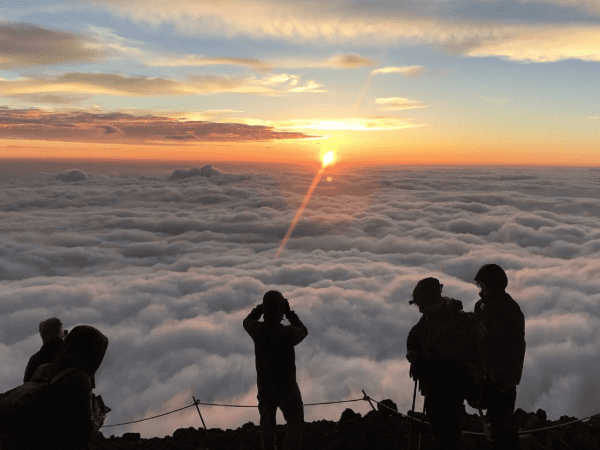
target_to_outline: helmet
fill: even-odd
[[[442,286],[437,278],[429,277],[419,281],[415,287],[413,291],[412,298],[409,302],[411,304],[417,303],[418,304],[426,303],[430,303],[430,299],[433,299],[441,296]]]
[[[476,281],[482,282],[486,284],[487,288],[493,291],[504,291],[508,284],[508,280],[505,271],[501,267],[496,264],[486,264],[480,267],[474,279]]]

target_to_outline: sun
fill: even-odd
[[[334,151],[330,150],[322,156],[322,162],[323,166],[326,166],[330,164],[334,161],[335,158]]]

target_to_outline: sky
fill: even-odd
[[[597,81],[600,77],[600,4],[598,0],[495,1],[491,0],[374,0],[291,1],[119,0],[63,1],[48,0],[3,0],[0,14],[0,158],[69,158],[229,162],[314,163],[325,151],[336,150],[339,164],[530,164],[595,166],[598,162],[600,99]]]
[[[107,354],[96,376],[96,391],[112,409],[106,420],[107,425],[140,419],[191,405],[193,396],[204,402],[257,405],[253,343],[241,323],[269,289],[281,290],[310,332],[296,350],[297,377],[305,403],[361,398],[363,390],[377,400],[391,398],[403,412],[410,411],[413,387],[405,354],[408,331],[421,318],[416,306],[407,304],[418,280],[432,276],[442,281],[445,295],[463,301],[464,311],[472,311],[479,294],[473,278],[481,264],[495,262],[507,270],[508,290],[525,314],[527,351],[516,406],[532,413],[542,407],[553,421],[564,415],[584,418],[600,410],[600,170],[596,168],[516,168],[425,166],[385,166],[336,170],[328,166],[285,249],[277,256],[279,245],[315,174],[310,170],[228,165],[138,170],[139,174],[74,169],[43,171],[34,166],[27,174],[23,165],[0,168],[0,393],[20,384],[28,358],[41,347],[37,324],[48,317],[59,317],[67,330],[83,323],[97,327],[110,339]],[[202,426],[194,407],[179,413],[133,425],[103,429],[105,437],[136,431],[146,437],[171,435],[177,428]],[[249,421],[259,423],[257,410],[206,407],[201,409],[208,428],[237,428]],[[338,420],[347,405],[363,415],[370,410],[368,403],[306,407],[306,420]]]

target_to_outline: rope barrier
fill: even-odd
[[[116,424],[108,425],[103,425],[102,428],[106,428],[119,426],[137,423],[153,419],[171,414],[191,407],[195,406],[195,404],[192,404],[187,406],[171,411],[165,413],[150,417],[133,421]]]
[[[528,430],[520,430],[517,434],[526,434],[541,431],[545,431],[562,427],[570,425],[575,423],[584,421],[600,415],[600,412],[592,415],[581,419],[576,419],[568,422],[541,428]],[[365,397],[376,403],[380,406],[394,413],[407,418],[410,416],[405,415],[394,409],[376,400],[365,394]],[[486,436],[484,432],[481,432],[461,431],[465,434]],[[423,422],[429,425],[431,425],[427,422]]]
[[[223,407],[246,408],[257,408],[259,405],[243,405],[223,404],[202,402],[197,399],[193,404],[171,411],[165,413],[150,417],[133,421],[116,424],[107,425],[103,425],[102,429],[103,428],[115,427],[125,425],[137,423],[142,422],[164,416],[189,408],[197,405],[214,406]],[[332,404],[336,404],[356,402],[365,400],[364,396],[363,398],[328,402],[324,402],[310,403],[304,404],[304,406],[311,406]]]
[[[196,399],[193,404],[171,411],[150,417],[133,421],[116,424],[105,425],[101,428],[115,427],[143,422],[161,417],[199,405],[224,407],[245,408],[257,408],[259,405],[243,405],[223,404],[202,402]],[[325,402],[308,403],[303,406],[312,406],[334,404],[350,403],[362,401],[372,401],[383,408],[403,417],[409,417],[371,397],[363,391],[364,395],[362,398]],[[587,420],[600,415],[600,412],[581,419],[576,419],[568,422],[531,430],[520,430],[517,434],[526,434],[535,432],[551,430]],[[485,436],[484,432],[461,431],[462,433],[472,435],[478,435]],[[423,422],[429,425],[431,425],[427,422]]]

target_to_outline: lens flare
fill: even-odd
[[[323,155],[321,168],[320,168],[312,182],[305,196],[301,205],[293,219],[288,230],[281,243],[276,255],[276,259],[279,257],[297,224],[323,174],[326,167],[334,161],[335,156],[333,151],[329,151]]]

